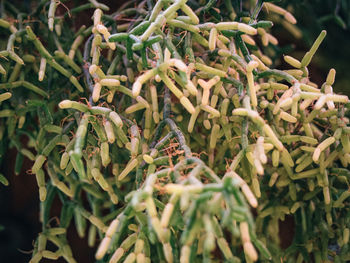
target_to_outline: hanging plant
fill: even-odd
[[[20,173],[24,157],[34,162],[30,172],[35,177],[39,188],[41,232],[35,242],[31,263],[39,262],[42,258],[57,259],[62,257],[68,262],[77,262],[66,236],[68,227],[73,224],[80,238],[88,235],[88,245],[96,248],[95,259],[99,262],[253,262],[257,261],[290,262],[323,262],[331,258],[337,263],[349,260],[349,238],[350,216],[349,195],[350,129],[347,114],[349,97],[333,93],[335,70],[331,69],[322,86],[313,83],[308,72],[309,64],[326,35],[325,31],[321,32],[309,51],[300,59],[285,55],[284,59],[291,69],[283,70],[273,68],[273,60],[278,40],[271,32],[272,22],[260,19],[260,11],[278,16],[279,22],[291,33],[300,34],[291,13],[269,1],[188,1],[184,0],[128,1],[115,11],[105,5],[92,0],[73,8],[63,16],[56,15],[57,6],[62,2],[45,0],[35,5],[31,14],[21,13],[7,1],[3,11],[8,17],[0,20],[1,33],[8,35],[7,48],[0,52],[0,93],[1,151],[14,146],[17,150],[15,172]],[[295,226],[293,241],[286,250],[280,247],[279,223],[287,216],[293,218]],[[79,19],[80,12],[94,8],[92,21],[76,31],[70,22]],[[57,195],[62,205],[58,221],[50,220],[53,201]],[[53,243],[57,248],[52,251],[47,242]],[[1,175],[0,180],[7,185],[7,179]]]

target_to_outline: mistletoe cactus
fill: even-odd
[[[96,248],[95,262],[271,262],[345,262],[350,259],[349,240],[350,216],[349,195],[350,130],[348,114],[349,100],[347,96],[333,93],[336,70],[331,69],[320,86],[310,80],[308,66],[327,33],[323,30],[308,52],[299,59],[287,55],[283,57],[288,69],[276,69],[274,65],[278,41],[271,31],[271,17],[285,28],[286,32],[295,36],[301,35],[293,15],[272,1],[134,0],[126,2],[118,9],[90,0],[59,15],[58,7],[66,1],[42,0],[33,5],[31,13],[23,13],[7,1],[2,5],[1,33],[9,37],[1,42],[0,72],[1,76],[0,92],[1,152],[16,147],[15,173],[20,174],[24,157],[34,162],[30,171],[39,188],[41,232],[36,240],[30,263],[36,263],[45,258],[54,259],[64,258],[68,262],[76,262],[67,235],[68,226],[73,225],[81,238],[88,235],[88,245]],[[281,248],[280,223],[286,216],[294,221],[294,236],[288,249]],[[92,21],[75,30],[72,23],[79,19],[80,12],[92,10]],[[51,221],[53,202],[56,197],[61,202],[59,220]],[[7,185],[7,179],[1,174],[1,180]]]

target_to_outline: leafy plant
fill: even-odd
[[[68,262],[76,262],[66,236],[67,228],[73,223],[80,237],[88,236],[89,247],[98,244],[96,255],[97,262],[231,262],[252,261],[322,262],[331,258],[338,262],[349,260],[349,172],[347,167],[350,160],[349,121],[347,116],[348,96],[334,94],[335,69],[331,69],[321,88],[309,80],[308,65],[327,34],[323,30],[301,61],[284,55],[285,62],[291,66],[288,70],[272,69],[278,40],[269,32],[273,22],[258,19],[261,9],[278,17],[279,23],[296,34],[295,19],[290,12],[268,1],[188,1],[184,0],[130,1],[108,16],[109,7],[93,0],[72,9],[63,16],[56,16],[56,9],[61,2],[44,0],[37,4],[31,14],[23,14],[8,2],[3,9],[9,17],[0,20],[2,34],[9,35],[1,55],[1,150],[3,154],[11,146],[18,150],[14,172],[20,173],[24,156],[34,162],[30,172],[37,180],[41,204],[40,217],[43,227],[35,243],[31,263],[38,262],[43,258],[56,259],[62,257]],[[279,222],[287,216],[294,219],[295,235],[291,245],[285,250],[280,247]],[[80,12],[94,8],[92,26],[84,25],[77,31],[73,30],[70,21],[77,18]],[[56,195],[62,203],[60,219],[53,221],[50,213]],[[56,251],[49,250],[48,241],[57,247]]]

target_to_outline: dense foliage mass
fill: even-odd
[[[347,115],[348,97],[333,93],[335,70],[331,69],[320,87],[309,79],[308,65],[327,33],[323,30],[303,59],[283,56],[290,69],[284,70],[272,69],[278,41],[270,32],[271,17],[295,37],[301,36],[292,13],[268,1],[200,1],[188,0],[130,1],[111,14],[108,7],[93,0],[72,9],[62,16],[56,14],[57,7],[62,2],[43,0],[34,6],[31,14],[23,14],[8,2],[5,7],[7,19],[0,19],[1,34],[8,36],[7,41],[1,41],[0,71],[1,75],[0,93],[1,155],[10,147],[17,147],[15,172],[19,174],[24,157],[34,162],[30,173],[36,178],[40,193],[42,230],[35,243],[31,263],[38,262],[43,258],[56,259],[62,257],[68,262],[76,262],[66,236],[67,228],[73,223],[80,237],[88,236],[88,245],[97,247],[95,258],[99,262],[252,262],[256,261],[291,262],[323,262],[327,260],[342,262],[349,260],[350,205],[347,199],[349,195],[350,129]],[[295,234],[291,245],[285,250],[280,247],[279,223],[287,216],[293,218]],[[80,12],[94,8],[92,23],[74,31],[70,21],[78,19]],[[51,220],[52,202],[57,195],[62,204],[60,220]],[[57,248],[53,252],[47,243],[53,243]],[[1,175],[1,180],[6,184],[6,178]]]

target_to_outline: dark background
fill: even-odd
[[[329,68],[334,67],[337,72],[336,82],[334,86],[335,90],[349,95],[350,74],[348,69],[350,58],[350,32],[348,28],[350,24],[350,1],[322,0],[323,1],[311,0],[306,1],[296,0],[292,1],[282,1],[280,5],[292,4],[294,8],[293,13],[298,21],[298,27],[304,32],[304,37],[299,40],[295,39],[279,25],[274,26],[273,33],[280,41],[280,45],[291,51],[288,53],[300,59],[323,28],[327,30],[327,35],[310,67],[311,79],[319,84],[324,82]],[[29,262],[34,241],[41,229],[39,221],[39,202],[37,185],[34,176],[26,173],[32,164],[27,159],[24,164],[20,175],[15,176],[13,169],[16,152],[12,149],[4,158],[0,168],[0,172],[8,178],[10,183],[8,187],[0,186],[0,226],[5,227],[0,232],[0,262]],[[93,262],[95,248],[87,248],[87,240],[81,240],[77,235],[75,230],[71,226],[68,237],[77,262]],[[77,28],[84,23],[90,24],[93,9],[80,14],[76,24]],[[113,12],[123,1],[99,1],[109,5]],[[65,1],[64,3],[69,9],[80,4],[87,1]],[[281,228],[281,234],[285,236],[291,236],[289,227]],[[54,214],[59,214],[59,203],[56,199],[57,206],[53,205]],[[20,6],[28,4],[31,1],[13,1]],[[62,6],[58,8],[57,13],[63,13],[67,11]],[[337,15],[343,20],[343,25],[338,19],[334,19]],[[288,245],[288,238],[284,243],[284,247]],[[277,66],[286,66],[282,64]]]

